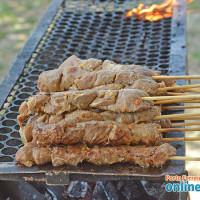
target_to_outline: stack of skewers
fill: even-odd
[[[160,73],[138,65],[120,65],[108,60],[103,61],[95,59],[81,60],[75,56],[71,56],[63,62],[59,68],[41,73],[38,80],[38,88],[40,91],[34,96],[30,97],[20,106],[18,120],[20,127],[20,133],[24,146],[20,148],[16,154],[16,160],[29,167],[33,165],[41,165],[51,161],[54,167],[65,164],[76,165],[84,161],[90,162],[98,165],[105,164],[111,164],[121,162],[131,162],[145,167],[154,166],[158,167],[164,165],[167,160],[172,159],[186,159],[175,156],[177,150],[167,142],[175,141],[196,140],[200,140],[200,138],[163,138],[164,132],[177,131],[189,131],[200,130],[197,128],[176,128],[176,127],[200,124],[199,122],[183,123],[173,123],[169,120],[199,119],[199,114],[194,114],[190,113],[186,114],[161,115],[161,110],[178,109],[186,109],[186,106],[162,106],[162,104],[192,102],[200,102],[200,95],[195,94],[199,91],[200,85],[187,85],[183,86],[175,85],[175,79],[187,79],[200,78],[199,76],[177,76],[173,77],[165,76],[161,76]]]

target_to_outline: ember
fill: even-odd
[[[160,4],[154,4],[150,6],[146,6],[142,3],[139,4],[137,8],[134,8],[126,13],[125,17],[130,17],[134,16],[138,18],[140,20],[145,20],[143,19],[150,21],[158,21],[166,17],[167,18],[171,17],[172,15],[172,11],[174,6],[178,4],[179,3],[175,0],[166,0],[162,3]],[[194,0],[188,0],[187,3],[190,3]]]

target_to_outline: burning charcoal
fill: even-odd
[[[103,200],[101,199],[105,200],[108,200],[107,196],[105,192],[104,186],[101,181],[98,181],[95,186],[93,193],[92,200]]]
[[[103,199],[112,200],[110,199],[116,200],[120,200],[122,199],[122,195],[121,197],[119,190],[118,192],[117,183],[116,181],[104,181],[102,182],[97,182],[96,186],[94,190],[93,196],[93,200],[99,200]],[[100,198],[100,196],[103,197],[104,195],[104,198]],[[106,195],[106,199],[105,197]]]
[[[65,194],[63,195],[69,197],[66,199],[76,199],[89,200],[91,199],[92,191],[92,184],[91,184],[87,182],[76,181],[72,181],[69,186]]]
[[[120,192],[123,196],[124,197],[122,199],[126,200],[141,199],[147,199],[147,197],[146,193],[139,188],[137,182],[135,181],[119,181],[117,184],[117,186]]]

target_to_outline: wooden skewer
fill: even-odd
[[[164,104],[177,103],[200,103],[200,100],[194,100],[180,99],[175,100],[177,99],[173,100],[163,100],[154,102],[154,105]]]
[[[167,95],[172,96],[179,96],[188,95],[192,95],[194,94],[186,93],[181,93],[171,92],[167,92]]]
[[[200,137],[192,137],[188,138],[162,138],[162,141],[165,142],[169,142],[182,141],[200,141]]]
[[[196,100],[188,101],[187,100],[185,101],[184,99],[184,103],[200,103],[200,100]]]
[[[200,95],[186,95],[184,96],[161,96],[145,97],[141,97],[141,100],[147,101],[158,100],[200,100]]]
[[[172,119],[172,121],[176,121],[187,120],[200,120],[200,116],[192,116],[188,117],[179,117]]]
[[[195,84],[193,85],[185,85],[181,86],[177,85],[169,87],[158,88],[158,91],[165,91],[172,90],[181,89],[196,88],[200,88],[200,84]]]
[[[154,117],[153,121],[154,120],[161,119],[173,119],[171,120],[178,118],[188,117],[195,116],[200,116],[200,113],[183,113],[185,114],[180,114],[166,115],[162,115]]]
[[[161,107],[162,109],[163,110],[177,109],[195,109],[200,108],[200,106],[165,106]]]
[[[200,161],[200,157],[191,157],[177,156],[173,156],[168,158],[170,160],[179,160],[192,161]]]
[[[200,93],[200,89],[196,88],[191,88],[189,89],[183,89],[184,92],[193,92]]]
[[[187,75],[173,76],[164,76],[161,75],[157,76],[152,76],[151,78],[155,80],[164,79],[200,79],[200,75]]]
[[[161,132],[177,132],[192,131],[200,131],[200,128],[163,128],[161,129],[157,129]]]
[[[171,127],[186,126],[199,125],[200,125],[200,122],[186,122],[188,123],[185,122],[183,123],[173,123],[172,122]]]

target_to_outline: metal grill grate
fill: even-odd
[[[118,63],[129,64],[133,63],[147,66],[153,69],[162,71],[162,74],[171,74],[172,69],[170,65],[170,58],[172,34],[172,18],[165,18],[157,22],[141,21],[133,17],[127,19],[125,16],[126,11],[138,5],[138,1],[128,0],[124,1],[120,0],[111,1],[107,0],[101,1],[82,1],[74,0],[72,1],[64,1],[61,5],[39,44],[33,53],[31,58],[24,68],[22,72],[9,95],[0,112],[0,162],[12,162],[18,148],[22,145],[20,137],[18,132],[19,126],[16,119],[18,112],[19,105],[29,96],[34,94],[37,90],[36,86],[38,77],[42,71],[56,68],[69,56],[73,54],[83,59],[87,59],[91,57],[102,59],[109,59]],[[181,68],[176,70],[176,73],[183,73]],[[178,133],[177,137],[184,133]],[[186,63],[182,63],[184,67]],[[8,78],[12,79],[8,74]]]

